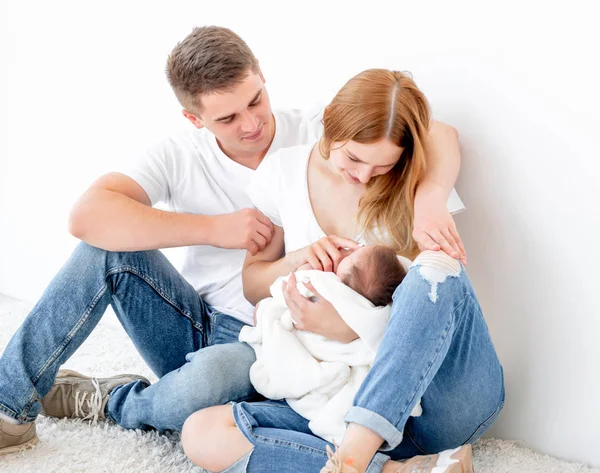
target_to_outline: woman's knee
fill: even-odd
[[[200,410],[191,415],[185,422],[182,429],[181,438],[183,448],[186,455],[193,463],[209,471],[220,471],[220,460],[218,447],[227,428],[235,425],[230,405],[212,407]]]

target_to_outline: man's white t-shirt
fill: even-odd
[[[118,171],[135,180],[146,192],[153,206],[161,202],[166,203],[170,209],[175,212],[209,215],[220,215],[254,207],[245,190],[256,172],[231,160],[221,150],[214,135],[205,129],[194,129],[169,138],[149,150],[134,164]],[[241,271],[246,251],[218,248],[205,245],[187,247],[182,274],[198,293],[204,301],[218,311],[232,316],[248,324],[253,324],[253,307],[243,296]],[[274,139],[268,152],[259,169],[268,161],[273,153],[284,148],[316,142],[322,134],[322,108],[308,113],[297,110],[274,111],[276,130]]]
[[[309,144],[281,150],[274,154],[257,169],[250,184],[246,190],[254,205],[274,223],[284,229],[285,252],[297,250],[313,243],[327,235],[318,224],[311,205],[308,188],[307,171],[310,154],[315,143]],[[447,202],[448,212],[455,213],[464,210],[464,205],[455,190],[453,189]],[[360,243],[374,243],[366,241],[362,233],[357,235],[353,239]]]

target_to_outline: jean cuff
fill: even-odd
[[[384,465],[390,458],[390,456],[377,452],[371,461],[365,473],[381,473]]]
[[[253,451],[251,451],[238,460],[232,465],[224,470],[219,473],[245,473],[247,470],[248,464]],[[202,470],[205,471],[207,470]]]
[[[380,415],[364,408],[353,406],[344,418],[344,422],[357,424],[366,427],[384,439],[384,443],[380,449],[382,451],[390,451],[397,447],[401,442],[403,438],[403,432],[398,430],[393,424]]]

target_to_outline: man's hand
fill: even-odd
[[[465,266],[467,263],[466,253],[452,217],[447,209],[446,202],[440,193],[432,192],[430,193],[421,193],[415,200],[415,211],[413,237],[421,250],[430,250],[437,251],[442,250],[452,257],[460,260]]]
[[[333,306],[333,305],[323,298],[309,281],[302,281],[307,288],[315,295],[316,300],[312,301],[301,295],[296,286],[296,278],[292,272],[287,283],[283,282],[283,294],[286,304],[291,312],[291,315],[297,329],[304,330],[318,334],[332,340],[348,343],[358,338],[358,336],[344,321]]]
[[[232,249],[244,249],[255,255],[267,246],[271,239],[273,234],[273,223],[257,209],[248,208],[233,213],[214,216],[214,227],[213,246]]]

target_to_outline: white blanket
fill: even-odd
[[[301,282],[303,278],[308,278],[319,293],[334,306],[338,313],[360,338],[347,344],[330,340],[310,332],[295,329],[292,318],[283,298],[282,284],[287,278],[279,278],[270,288],[272,297],[262,300],[257,309],[257,323],[255,327],[245,326],[240,333],[239,340],[252,346],[256,353],[257,360],[251,367],[250,378],[257,391],[269,399],[286,399],[291,408],[310,421],[309,426],[312,432],[328,441],[341,443],[346,427],[344,417],[352,406],[355,395],[373,362],[390,316],[390,306],[376,307],[369,301],[341,282],[340,278],[333,273],[309,270],[296,272],[299,291],[306,297],[314,296]],[[416,406],[411,415],[421,415],[420,405]]]

